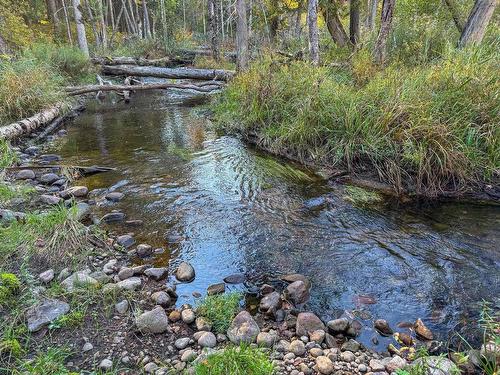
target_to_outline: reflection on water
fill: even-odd
[[[186,259],[194,265],[198,276],[193,283],[179,286],[180,302],[193,302],[192,291],[203,292],[209,284],[219,282],[227,275],[241,272],[254,281],[267,281],[283,273],[298,272],[307,275],[313,281],[312,298],[309,307],[328,320],[346,310],[366,325],[361,341],[370,343],[372,319],[386,318],[394,328],[397,323],[422,317],[443,337],[451,329],[466,329],[473,326],[481,299],[493,301],[499,293],[499,238],[500,212],[498,208],[455,204],[446,204],[425,208],[404,208],[387,205],[371,208],[358,208],[345,200],[343,186],[330,186],[313,174],[253,150],[232,137],[218,137],[210,131],[205,119],[194,114],[192,107],[171,104],[171,98],[155,94],[134,97],[131,104],[98,104],[90,108],[69,126],[69,135],[58,150],[68,163],[117,167],[117,172],[95,175],[81,182],[91,188],[114,187],[127,194],[122,202],[97,208],[102,213],[115,209],[123,210],[130,219],[141,219],[145,224],[140,228],[110,227],[117,231],[135,231],[139,239],[166,248],[167,252],[157,262],[164,263]],[[323,204],[316,206],[307,203],[318,197],[324,198]]]

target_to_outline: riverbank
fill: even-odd
[[[467,50],[451,50],[432,63],[419,66],[406,66],[400,61],[382,69],[372,63],[369,55],[361,51],[343,66],[315,67],[301,61],[282,61],[278,58],[268,58],[254,64],[249,71],[235,78],[222,95],[215,112],[217,122],[222,130],[237,134],[276,154],[319,166],[324,166],[356,176],[375,178],[376,182],[389,186],[396,195],[425,198],[475,196],[498,201],[499,172],[498,157],[500,147],[497,120],[497,108],[498,80],[492,79],[499,53],[487,47]]]
[[[231,365],[240,361],[235,354],[205,360],[206,354],[247,340],[271,348],[263,358],[252,348],[246,357],[262,369],[261,374],[271,373],[271,359],[277,372],[285,374],[350,372],[358,373],[394,370],[407,364],[414,350],[401,349],[408,344],[418,343],[413,324],[407,328],[398,328],[400,345],[395,342],[391,353],[379,354],[363,348],[355,339],[359,326],[355,319],[339,319],[322,322],[313,312],[300,310],[314,286],[304,275],[284,275],[276,286],[257,284],[260,312],[253,317],[243,312],[233,319],[239,311],[242,296],[229,293],[230,286],[243,281],[244,275],[232,275],[220,284],[209,287],[208,294],[215,295],[191,306],[175,306],[176,288],[199,274],[187,264],[171,263],[169,267],[153,267],[137,265],[150,263],[154,254],[162,251],[146,244],[134,244],[134,236],[122,233],[104,235],[97,225],[86,222],[79,224],[69,217],[80,217],[95,204],[124,199],[118,191],[90,191],[58,169],[38,170],[21,169],[9,172],[7,180],[34,184],[39,193],[30,192],[25,201],[31,209],[52,212],[50,223],[44,224],[47,216],[28,216],[27,220],[8,225],[2,235],[9,235],[13,227],[19,232],[34,234],[12,243],[4,273],[13,272],[21,284],[11,290],[16,302],[1,311],[11,324],[2,332],[8,343],[3,345],[2,359],[8,358],[7,367],[43,373],[42,363],[57,363],[61,373],[102,368],[102,372],[133,373],[144,371],[151,373],[181,373],[185,370],[196,373],[208,373],[205,365],[228,360]],[[15,151],[25,164],[60,163],[58,155],[44,155],[42,149],[21,147]],[[27,333],[25,327],[42,307],[56,314],[32,333]],[[65,205],[76,201],[76,209],[48,209],[51,204],[61,204],[66,197]],[[389,327],[382,321],[377,321],[378,329],[386,336],[394,327]],[[102,221],[118,219],[120,212],[111,212]],[[130,218],[130,232],[140,223]],[[14,198],[14,207],[22,208],[24,203]],[[429,333],[418,324],[421,338]],[[13,340],[17,340],[22,351],[12,350],[17,348]],[[226,289],[225,297],[216,297]],[[9,219],[23,214],[6,215]],[[58,137],[66,137],[63,130]],[[450,363],[440,358],[439,363]]]

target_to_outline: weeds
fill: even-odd
[[[71,353],[67,350],[58,348],[48,348],[45,353],[38,353],[34,359],[26,361],[19,366],[21,370],[19,373],[23,371],[33,375],[64,375],[75,374],[67,369],[64,363]]]
[[[308,63],[298,62],[283,65],[267,59],[253,65],[249,71],[236,77],[222,94],[216,106],[216,115],[219,125],[226,130],[257,138],[258,143],[274,152],[304,160],[345,168],[351,172],[364,171],[368,168],[376,172],[381,180],[390,184],[398,191],[404,190],[431,197],[446,191],[461,191],[498,179],[500,167],[500,129],[496,124],[499,110],[497,97],[500,93],[500,85],[496,72],[500,55],[490,46],[459,51],[450,49],[442,59],[432,64],[415,67],[407,67],[394,64],[382,71],[361,71],[362,62],[349,69],[351,78],[346,81],[346,74],[338,72],[338,68],[312,67]]]
[[[242,297],[241,293],[234,292],[226,294],[221,294],[210,296],[206,296],[197,307],[198,314],[208,319],[212,324],[215,331],[219,333],[225,333],[229,327],[239,308],[240,301]]]
[[[16,162],[18,161],[17,155],[12,151],[8,142],[2,139],[0,139],[0,169],[2,169],[8,167],[12,165]],[[0,116],[0,122],[1,120],[1,114]]]
[[[228,374],[235,375],[271,375],[275,373],[275,367],[269,359],[267,354],[260,349],[247,346],[242,346],[238,347],[228,347],[225,349],[208,356],[207,358],[195,366],[195,375],[224,375]]]
[[[8,203],[11,199],[16,198],[23,198],[28,196],[35,191],[33,187],[24,185],[18,185],[14,186],[8,185],[0,181],[0,203]]]

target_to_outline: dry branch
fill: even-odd
[[[201,85],[183,84],[167,83],[156,83],[150,84],[128,85],[107,85],[103,86],[99,85],[95,85],[71,87],[66,87],[65,91],[71,96],[79,95],[92,92],[101,91],[114,91],[121,92],[133,90],[134,91],[158,89],[167,89],[171,88],[178,89],[184,89],[207,93],[211,92],[218,89],[223,85],[215,81]]]

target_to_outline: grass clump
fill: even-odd
[[[35,375],[68,375],[77,374],[67,369],[64,363],[71,354],[66,350],[58,348],[48,348],[45,353],[39,353],[31,360],[25,362],[20,365],[20,372],[25,371],[30,374]]]
[[[9,144],[6,140],[0,139],[0,169],[2,169],[10,166],[17,162],[18,158],[14,151],[11,149]]]
[[[208,356],[207,358],[196,365],[195,370],[195,375],[224,375],[228,374],[235,375],[271,375],[275,373],[276,369],[268,357],[268,355],[260,349],[247,346],[242,346],[238,347],[228,347],[223,350]]]
[[[361,55],[352,68],[313,67],[304,61],[283,64],[267,59],[253,65],[249,71],[236,77],[222,94],[215,111],[220,126],[227,131],[240,133],[257,140],[260,145],[274,152],[304,160],[344,168],[351,172],[373,172],[384,182],[391,184],[396,191],[407,191],[430,197],[436,196],[445,191],[458,191],[474,188],[498,179],[500,168],[500,129],[498,122],[500,83],[497,72],[500,55],[493,45],[462,50],[450,49],[440,60],[420,66],[403,66],[395,63],[383,70],[363,67],[366,56]]]
[[[232,321],[239,309],[240,301],[242,297],[241,293],[235,292],[230,293],[213,295],[211,296],[206,296],[197,307],[197,313],[211,322],[215,331],[219,333],[225,333],[229,327]]]
[[[82,310],[76,310],[61,316],[49,324],[49,329],[53,330],[54,329],[65,329],[74,328],[80,326],[84,321],[86,312]]]
[[[17,276],[11,273],[0,273],[0,307],[8,304],[19,291],[21,288],[21,283]]]
[[[17,339],[6,339],[0,341],[0,357],[17,358],[21,357],[24,353],[24,349],[22,347],[20,343]]]
[[[14,186],[8,185],[0,181],[0,203],[7,203],[12,199],[18,197],[25,197],[31,194],[35,191],[33,187],[24,185],[18,185]]]

